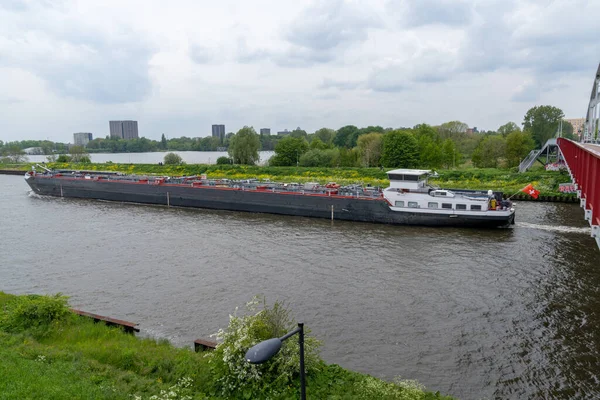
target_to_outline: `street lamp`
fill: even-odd
[[[305,379],[304,356],[304,334],[303,323],[298,323],[298,328],[288,333],[282,337],[269,339],[259,343],[251,348],[246,352],[245,359],[252,364],[260,364],[267,361],[279,352],[283,341],[298,333],[299,337],[300,365],[300,376],[301,396],[301,400],[306,400]]]

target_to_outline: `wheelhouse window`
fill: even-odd
[[[428,208],[432,209],[433,208],[438,208],[438,203],[436,202],[428,202]]]
[[[418,208],[418,203],[416,202],[408,202],[408,207],[413,208]]]
[[[395,206],[398,207],[404,207],[405,205],[404,206],[404,201],[395,201]]]
[[[420,180],[418,175],[414,175],[394,174],[388,174],[388,178],[389,180],[402,181],[412,181],[416,182]]]
[[[471,205],[470,208],[470,210],[475,211],[481,211],[481,205]]]
[[[452,204],[448,203],[442,203],[442,209],[452,209]]]
[[[466,204],[456,204],[456,210],[467,210],[467,208]]]

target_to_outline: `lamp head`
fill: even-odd
[[[254,346],[248,350],[244,358],[249,362],[253,364],[260,364],[266,362],[276,354],[277,354],[280,349],[282,345],[282,341],[278,338],[272,338],[259,343]]]

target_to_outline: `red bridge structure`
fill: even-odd
[[[557,138],[558,145],[566,164],[572,180],[575,185],[580,203],[585,213],[585,219],[591,224],[591,234],[600,248],[600,145],[589,143],[579,143],[563,138]]]

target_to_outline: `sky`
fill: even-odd
[[[495,130],[509,120],[521,124],[526,110],[535,105],[552,105],[562,109],[567,118],[584,117],[600,55],[600,0],[499,0],[293,0],[212,1],[196,0],[0,0],[0,140],[46,139],[64,142],[73,141],[73,132],[92,132],[95,137],[105,137],[109,131],[108,120],[131,119],[139,121],[139,135],[158,140],[163,132],[168,137],[209,137],[212,124],[225,124],[227,133],[247,126],[271,128],[271,132],[300,127],[310,133],[322,127],[337,129],[343,125],[397,127],[407,127],[422,123],[434,125],[457,119],[481,130]]]

